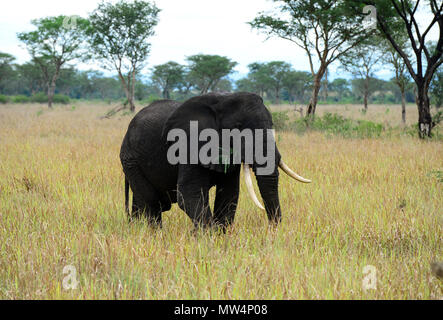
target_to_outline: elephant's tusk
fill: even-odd
[[[243,165],[245,181],[248,191],[248,192],[254,203],[256,205],[262,210],[266,210],[265,209],[261,204],[258,199],[254,191],[252,181],[250,172],[250,168],[248,164],[244,163]]]
[[[311,180],[303,178],[294,172],[281,160],[279,164],[279,167],[287,174],[291,177],[301,182],[306,183],[311,183]]]

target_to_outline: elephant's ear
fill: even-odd
[[[186,134],[187,138],[188,162],[189,164],[189,149],[191,136],[190,135],[190,125],[191,121],[197,121],[198,125],[198,131],[199,137],[202,130],[207,129],[214,129],[218,134],[221,139],[220,121],[216,106],[220,103],[221,97],[214,95],[207,95],[205,96],[200,96],[189,99],[176,109],[168,118],[163,128],[163,141],[167,141],[167,137],[169,132],[174,129],[182,129]],[[219,172],[225,172],[226,169],[222,163],[218,164],[201,164],[199,158],[198,163],[203,166]],[[206,143],[205,141],[199,141],[198,150]],[[168,147],[175,142],[167,142]],[[219,141],[219,145],[221,146],[221,142]]]

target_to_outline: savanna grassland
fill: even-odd
[[[124,182],[119,156],[119,148],[131,116],[123,115],[103,120],[99,119],[110,107],[105,104],[75,104],[50,110],[40,105],[0,105],[0,299],[325,299],[442,299],[443,283],[431,274],[430,262],[443,260],[443,141],[422,141],[410,135],[392,134],[370,139],[345,138],[312,132],[301,135],[290,132],[278,132],[278,144],[285,161],[300,174],[314,181],[310,185],[300,184],[281,173],[280,193],[283,221],[278,228],[270,228],[265,214],[257,209],[249,198],[243,180],[235,223],[226,235],[204,232],[194,233],[190,219],[176,205],[164,215],[163,230],[154,230],[144,223],[129,224],[124,210]],[[394,127],[400,124],[400,106],[370,106],[366,116],[359,113],[360,106],[317,106],[320,114],[326,110],[354,117],[387,122]],[[376,289],[363,290],[364,266],[376,267]],[[64,290],[63,282],[71,273],[63,274],[65,266],[75,267],[78,284],[76,289]],[[410,105],[407,114],[409,124],[416,120],[416,108]]]

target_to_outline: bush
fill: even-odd
[[[158,95],[152,94],[148,97],[142,100],[140,100],[140,102],[143,106],[147,106],[151,104],[153,102],[157,100],[159,100],[164,99]],[[126,99],[125,100],[126,102]]]
[[[33,94],[31,97],[31,101],[37,103],[47,103],[48,101],[48,99],[46,94],[42,92],[40,92]]]
[[[10,100],[10,98],[8,96],[0,94],[0,104],[5,104],[9,102]]]
[[[28,103],[30,102],[30,98],[28,96],[22,95],[17,95],[12,98],[12,102],[15,103]]]
[[[284,130],[288,128],[289,115],[288,117],[287,112],[288,111],[283,112],[271,112],[274,130]]]
[[[379,137],[384,129],[383,125],[369,121],[363,120],[355,120],[344,118],[342,115],[327,113],[322,117],[318,117],[318,116],[311,120],[305,119],[307,118],[297,119],[292,125],[294,130],[299,133],[304,133],[309,128],[313,130],[320,131],[333,135],[338,135],[350,138],[354,137],[361,138]]]
[[[61,94],[55,94],[53,98],[53,103],[64,104],[68,104],[70,102],[70,98],[68,96]]]
[[[39,103],[48,103],[48,98],[47,94],[43,93],[44,92],[40,92],[33,95],[32,94],[31,100],[32,102]],[[53,103],[63,104],[67,104],[70,102],[70,98],[68,96],[60,94],[54,94],[53,101]]]

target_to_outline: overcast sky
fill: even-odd
[[[152,46],[145,73],[147,73],[150,67],[170,61],[185,63],[186,57],[197,53],[224,55],[237,62],[236,73],[231,77],[235,79],[245,75],[248,71],[247,64],[258,61],[263,62],[275,60],[282,60],[290,63],[298,70],[309,71],[308,59],[304,51],[289,41],[280,39],[267,39],[255,30],[251,30],[247,22],[252,20],[260,11],[269,11],[275,4],[268,0],[156,0],[156,4],[161,10],[155,36],[151,40]],[[96,8],[99,0],[3,0],[1,4],[0,19],[0,51],[12,54],[16,57],[19,64],[29,60],[28,54],[16,37],[17,32],[30,31],[34,29],[30,23],[31,19],[59,15],[77,15],[85,17]],[[381,70],[378,75],[384,78],[389,77],[390,73],[386,70]],[[96,65],[82,65],[80,69],[97,69]],[[331,78],[345,75],[331,70]]]

